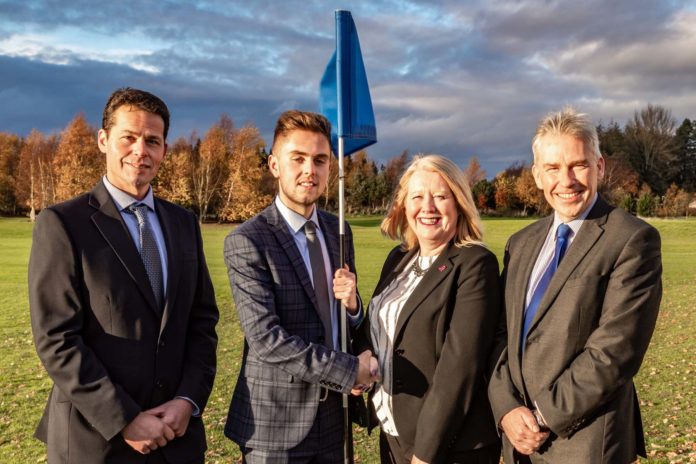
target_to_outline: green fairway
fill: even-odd
[[[646,463],[696,462],[696,356],[696,313],[696,220],[650,220],[662,235],[664,295],[656,332],[642,368],[636,380],[650,456]],[[45,404],[51,384],[36,355],[32,344],[27,295],[27,270],[32,225],[25,219],[3,219],[0,224],[0,347],[2,358],[0,365],[0,463],[28,463],[45,462],[44,446],[31,436]],[[233,226],[205,225],[203,231],[206,254],[221,315],[219,326],[218,371],[213,392],[205,413],[208,435],[208,463],[229,462],[239,456],[237,448],[222,433],[230,400],[240,363],[243,338],[231,298],[222,252],[224,238]],[[378,217],[362,217],[350,219],[355,238],[359,288],[364,301],[368,301],[380,272],[385,257],[395,243],[380,236]],[[496,219],[484,219],[485,240],[501,261],[506,239],[514,232],[533,221],[526,219]],[[375,463],[379,461],[375,434],[369,438],[363,429],[355,432],[356,462]]]

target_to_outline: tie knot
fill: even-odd
[[[556,235],[557,240],[566,240],[569,236],[571,229],[567,224],[564,223],[559,226],[557,230]]]
[[[314,223],[310,220],[305,223],[304,227],[305,235],[309,237],[314,238],[316,235],[316,227]]]
[[[146,222],[147,214],[147,209],[148,209],[147,205],[140,203],[134,203],[127,207],[127,210],[131,213],[135,215],[139,223],[143,223]]]

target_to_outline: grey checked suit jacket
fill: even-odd
[[[533,462],[558,463],[632,463],[638,454],[645,455],[644,439],[637,397],[632,379],[638,371],[654,330],[662,293],[660,239],[658,232],[645,222],[607,204],[599,198],[578,232],[551,281],[530,328],[523,357],[520,352],[520,338],[528,281],[536,259],[553,220],[552,216],[534,223],[511,237],[506,247],[504,276],[508,337],[508,346],[501,356],[489,386],[489,396],[497,424],[506,413],[521,405],[534,408],[536,403],[553,433],[538,452],[531,456]],[[510,442],[504,437],[504,459],[509,464],[517,461]]]
[[[349,393],[357,374],[358,359],[349,354],[329,350],[323,345],[324,333],[311,280],[299,251],[285,221],[274,203],[258,215],[243,224],[228,235],[225,241],[224,253],[236,308],[245,337],[242,366],[232,398],[224,434],[241,446],[254,449],[287,450],[297,445],[308,433],[314,421],[323,387],[343,393]],[[329,213],[317,211],[334,271],[338,267],[338,219]],[[346,260],[351,270],[355,272],[351,229],[346,225]]]

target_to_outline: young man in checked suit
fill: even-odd
[[[339,263],[337,217],[316,208],[316,202],[327,187],[330,156],[330,123],[322,115],[292,110],[281,115],[276,125],[271,154],[268,161],[271,172],[278,181],[278,194],[271,205],[228,235],[225,242],[224,253],[235,303],[245,337],[242,366],[232,400],[224,433],[239,445],[246,463],[342,462],[343,416],[341,394],[374,382],[369,369],[377,364],[368,351],[358,357],[340,351],[340,313],[337,307],[342,300],[348,311],[348,327],[358,326],[363,315],[356,285],[353,244],[350,229],[346,224],[346,268]]]

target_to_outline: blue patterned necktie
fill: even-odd
[[[320,242],[316,234],[316,225],[311,221],[306,221],[304,228],[304,232],[307,240],[307,244],[312,272],[315,294],[319,307],[319,315],[324,327],[325,337],[324,345],[333,349],[333,334],[331,318],[330,300],[325,269],[325,265]]]
[[[156,240],[152,229],[148,221],[148,205],[142,204],[133,204],[128,207],[128,211],[136,216],[138,223],[140,247],[140,254],[145,268],[159,309],[162,310],[163,294],[163,275],[161,259]]]
[[[525,311],[523,330],[521,340],[521,347],[523,353],[524,351],[525,343],[529,329],[543,297],[551,280],[553,275],[557,269],[567,247],[568,239],[571,229],[567,224],[561,224],[556,231],[556,242],[554,255],[552,260],[548,265],[539,282]]]

